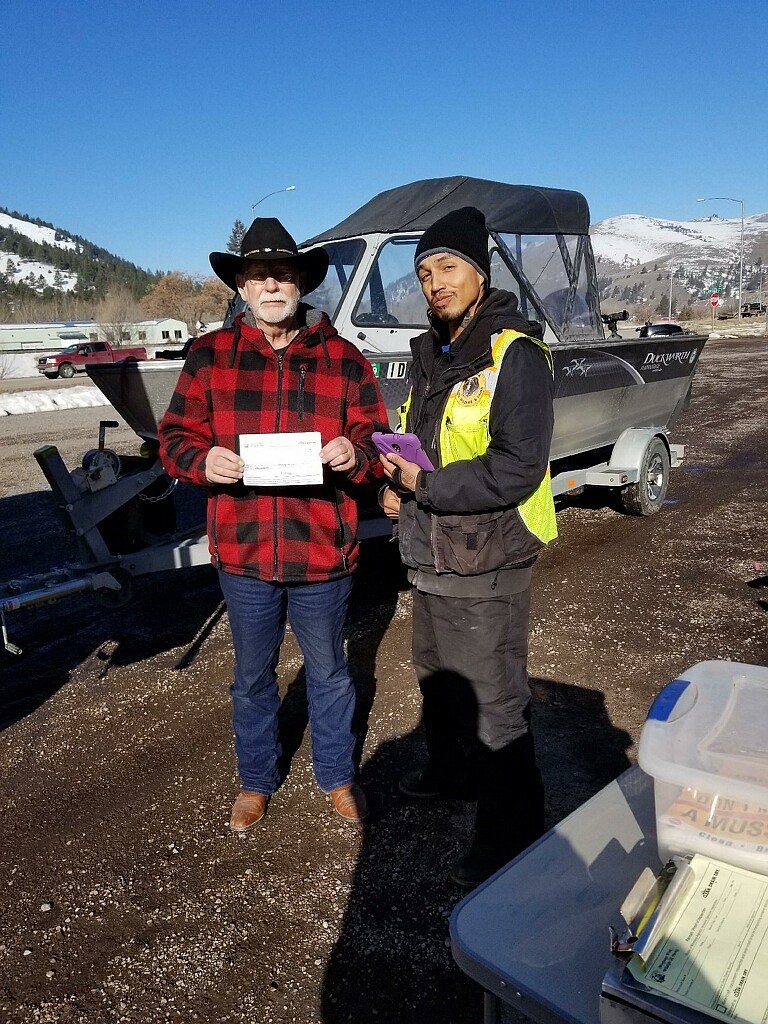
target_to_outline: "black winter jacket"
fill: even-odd
[[[472,319],[449,349],[444,324],[434,319],[428,332],[412,340],[411,401],[405,429],[416,434],[436,469],[420,475],[416,495],[406,495],[401,504],[399,530],[401,557],[411,569],[473,575],[533,564],[542,543],[528,531],[515,506],[535,490],[547,471],[553,426],[553,378],[545,354],[534,342],[521,338],[511,345],[503,360],[489,418],[490,445],[483,455],[441,466],[438,440],[443,412],[452,387],[492,365],[491,342],[502,330],[510,329],[529,335],[541,329],[520,316],[515,295],[492,288]]]

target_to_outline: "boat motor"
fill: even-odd
[[[617,338],[621,337],[617,330],[617,323],[621,321],[625,321],[629,319],[628,311],[626,309],[616,313],[606,314],[601,314],[601,318],[603,323],[610,328],[611,332],[610,337]]]

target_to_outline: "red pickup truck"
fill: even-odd
[[[86,364],[95,363],[111,363],[126,360],[144,360],[148,358],[146,348],[141,347],[113,349],[108,342],[83,342],[70,345],[58,353],[42,356],[37,361],[37,371],[49,378],[71,378],[79,371],[84,371]]]

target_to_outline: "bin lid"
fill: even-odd
[[[709,793],[768,807],[768,668],[735,662],[711,661],[696,665],[665,686],[652,705],[641,733],[637,760],[643,770],[657,779]]]

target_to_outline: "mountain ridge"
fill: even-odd
[[[728,299],[738,297],[742,243],[742,218],[722,218],[716,215],[685,221],[674,221],[637,214],[624,214],[593,224],[590,234],[596,262],[601,301],[617,302],[633,307],[650,304],[656,312],[667,311],[671,290],[677,297],[677,307],[705,302],[714,290]],[[762,298],[765,282],[765,266],[768,261],[768,213],[744,217],[743,236],[743,301]]]
[[[157,272],[145,270],[78,235],[57,227],[49,222],[0,207],[0,291],[10,300],[70,292],[79,297],[94,299],[103,298],[110,289],[117,287],[124,289],[139,299],[160,276]]]
[[[674,284],[678,307],[704,301],[716,289],[727,298],[738,291],[741,244],[741,218],[722,218],[716,214],[686,221],[650,217],[644,214],[630,213],[607,218],[592,225],[590,231],[595,256],[601,302],[622,304],[631,308],[656,304],[660,310]],[[147,271],[76,234],[41,219],[0,207],[0,292],[10,303],[32,296],[50,299],[65,293],[89,299],[100,298],[117,285],[139,299],[163,273]],[[765,265],[768,261],[768,212],[744,217],[744,299],[762,297]]]

